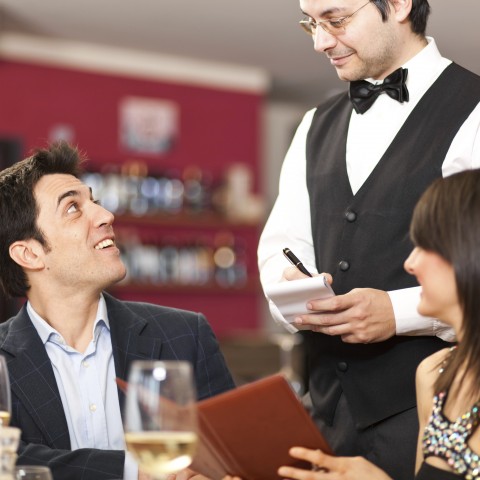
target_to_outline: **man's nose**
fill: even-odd
[[[314,50],[317,52],[322,53],[329,49],[335,47],[337,43],[337,38],[333,35],[324,30],[322,27],[318,26],[315,31],[312,37],[314,44]]]
[[[112,225],[114,221],[114,214],[102,206],[98,204],[93,204],[94,205],[95,225],[97,226],[108,225]]]

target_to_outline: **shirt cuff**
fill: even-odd
[[[288,332],[293,333],[295,333],[299,330],[294,325],[286,321],[285,319],[278,308],[272,300],[268,299],[268,303],[270,311],[271,314],[276,323],[277,323],[283,326]]]
[[[455,333],[451,327],[441,322],[437,319],[420,315],[417,310],[417,306],[420,300],[421,287],[410,288],[392,291],[388,292],[393,308],[396,324],[396,334],[410,336],[437,336],[445,341],[451,342],[455,341]]]

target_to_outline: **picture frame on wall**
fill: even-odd
[[[120,122],[119,131],[120,144],[123,149],[131,153],[156,155],[165,153],[171,150],[179,138],[179,107],[175,102],[160,99],[136,97],[126,97],[119,103],[119,118]]]

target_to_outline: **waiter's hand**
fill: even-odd
[[[284,269],[282,279],[282,281],[286,280],[290,281],[291,280],[295,280],[309,278],[308,276],[299,271],[296,267],[292,266],[293,267],[288,267]],[[329,284],[332,284],[332,276],[328,273],[323,273],[319,274],[315,273],[312,273],[312,276],[317,276],[321,275],[325,276]]]
[[[295,324],[303,329],[308,326],[314,331],[333,336],[340,336],[345,343],[369,343],[385,341],[395,335],[396,327],[393,309],[389,296],[385,291],[367,288],[357,288],[346,294],[309,302],[306,307],[316,314],[303,315],[295,319]]]

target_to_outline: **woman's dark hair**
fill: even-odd
[[[20,240],[35,239],[48,249],[48,244],[42,232],[37,225],[37,220],[39,209],[35,199],[34,190],[37,183],[43,176],[51,174],[69,174],[78,178],[81,174],[81,167],[82,159],[77,149],[64,142],[58,142],[45,149],[39,149],[31,156],[0,172],[0,284],[5,293],[10,296],[23,297],[29,288],[27,277],[24,271],[10,256],[9,249],[11,244]]]
[[[419,35],[425,35],[428,17],[430,12],[430,6],[427,0],[412,0],[412,8],[409,17],[413,32]],[[387,21],[390,11],[390,4],[391,0],[372,0],[372,1],[381,13],[383,21]]]
[[[458,299],[463,313],[462,332],[462,340],[454,354],[435,384],[436,393],[447,390],[461,367],[466,366],[465,374],[480,379],[480,202],[480,169],[461,172],[435,181],[423,194],[414,210],[410,232],[413,243],[423,249],[437,253],[453,266],[455,276]],[[477,396],[480,392],[480,381],[477,391],[471,393]]]

